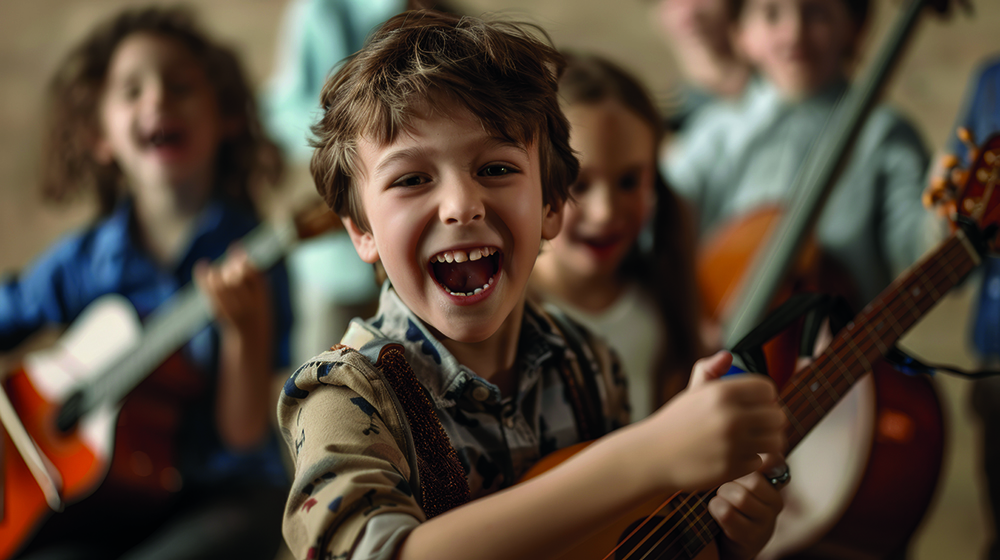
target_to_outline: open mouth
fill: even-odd
[[[158,150],[163,149],[177,149],[183,147],[186,140],[186,136],[183,130],[178,128],[170,128],[158,127],[158,128],[140,136],[140,141],[146,148]]]
[[[430,262],[432,273],[436,280],[449,294],[457,296],[472,296],[480,293],[491,286],[500,268],[502,253],[495,247],[480,247],[475,249],[445,251],[434,256]]]

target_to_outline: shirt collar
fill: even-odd
[[[404,346],[407,359],[417,378],[428,391],[431,398],[439,408],[450,408],[471,397],[472,390],[483,386],[491,393],[488,399],[476,399],[486,404],[499,403],[501,399],[500,389],[460,363],[401,300],[388,280],[382,287],[378,314],[367,323],[387,337],[398,341]],[[537,381],[546,362],[554,356],[561,356],[567,345],[554,327],[550,318],[535,304],[529,301],[526,305],[519,340],[515,369],[519,374],[518,386],[521,393]]]

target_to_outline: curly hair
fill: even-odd
[[[214,42],[199,28],[191,11],[182,7],[162,8],[152,7],[125,11],[98,27],[64,59],[49,86],[49,106],[46,138],[43,153],[42,193],[45,198],[58,202],[69,200],[82,193],[94,190],[101,216],[108,215],[123,195],[122,172],[115,163],[103,164],[96,160],[93,153],[95,141],[101,134],[99,108],[112,57],[120,43],[130,35],[141,32],[164,36],[182,43],[202,63],[206,74],[215,91],[222,118],[244,123],[240,131],[223,139],[216,155],[215,196],[247,209],[253,210],[250,189],[258,180],[277,186],[283,170],[283,163],[279,149],[267,137],[261,125],[253,93],[236,54],[228,48]]]
[[[538,141],[544,203],[559,207],[567,198],[569,185],[575,181],[579,165],[568,144],[569,126],[559,106],[557,93],[558,79],[566,62],[554,48],[530,34],[522,25],[424,10],[405,12],[389,19],[354,57],[326,82],[321,97],[323,115],[313,129],[316,140],[311,169],[319,194],[336,213],[349,216],[365,231],[369,227],[351,178],[358,176],[357,143],[363,136],[383,145],[391,143],[425,103],[444,110],[454,105],[468,109],[491,134],[525,145]]]

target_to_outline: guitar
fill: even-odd
[[[88,502],[123,504],[138,517],[154,511],[180,489],[184,482],[173,465],[172,432],[179,419],[175,406],[200,393],[200,380],[176,351],[212,321],[212,311],[203,294],[192,284],[180,289],[141,324],[129,301],[115,294],[94,301],[51,348],[26,355],[19,366],[4,377],[0,394],[0,417],[4,430],[0,458],[3,462],[0,528],[0,558],[9,558],[28,543],[37,532],[53,525],[72,525],[73,512],[88,516]],[[300,240],[312,237],[340,226],[340,220],[323,206],[304,211],[286,224],[259,226],[239,241],[258,270],[269,270]],[[50,518],[51,514],[68,508],[67,512]]]
[[[780,402],[787,418],[785,455],[791,457],[816,426],[861,383],[870,378],[867,374],[893,346],[938,300],[970,274],[986,251],[996,249],[1000,210],[1000,134],[987,140],[967,175],[967,182],[951,191],[958,225],[949,238],[907,270],[861,311],[835,338],[817,359],[794,375],[780,391]],[[711,558],[720,528],[706,509],[713,492],[654,497],[633,511],[614,520],[605,529],[585,538],[560,558],[569,559],[648,558],[667,559]],[[904,418],[888,416],[877,420],[884,432],[902,439],[914,437],[918,426]],[[561,462],[584,447],[586,443],[549,455],[526,474],[525,479],[537,476]],[[868,521],[881,527],[889,520],[879,517]],[[894,542],[877,543],[892,553]],[[873,554],[854,551],[853,558]],[[864,542],[864,551],[870,551],[873,543]],[[909,395],[896,395],[905,400]]]

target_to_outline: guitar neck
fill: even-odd
[[[820,422],[862,376],[871,370],[871,364],[883,356],[941,297],[965,278],[980,262],[979,255],[963,231],[959,230],[933,252],[914,265],[887,288],[842,330],[822,355],[792,378],[783,389],[780,396],[788,420],[786,456]],[[663,510],[682,513],[681,530],[664,538],[672,551],[692,559],[722,531],[706,509],[714,492],[694,494],[684,494],[674,497]]]
[[[789,453],[833,407],[861,376],[872,370],[872,363],[879,359],[945,294],[965,278],[980,262],[980,256],[963,231],[959,230],[933,252],[914,265],[888,287],[841,331],[822,355],[791,379],[781,391],[781,399],[789,424],[786,431]]]
[[[80,389],[82,397],[80,414],[85,414],[107,403],[119,402],[172,354],[203,329],[212,321],[213,315],[210,305],[204,296],[192,283],[179,291],[147,318],[142,336],[135,346],[102,375]],[[262,223],[240,241],[251,262],[260,270],[266,270],[278,263],[297,238],[295,227],[290,224],[276,227]]]

